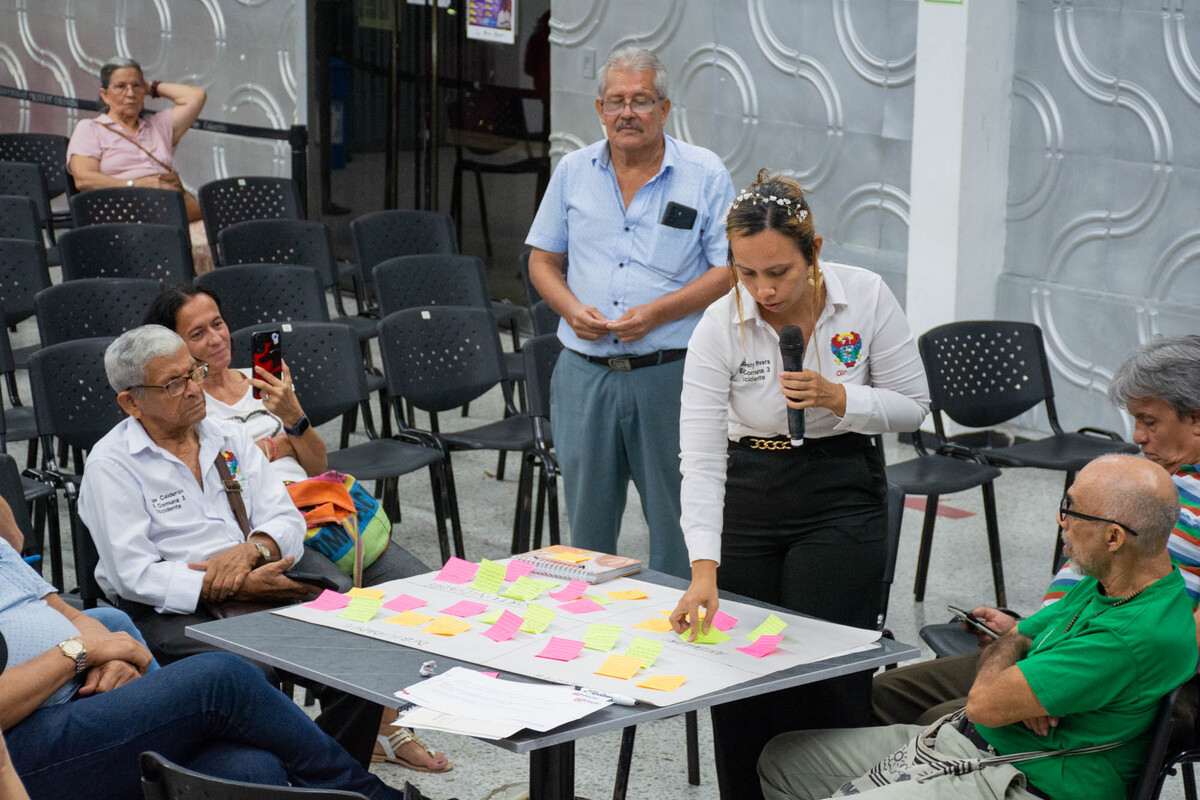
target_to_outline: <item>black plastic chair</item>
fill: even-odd
[[[156,224],[106,223],[87,226],[64,232],[58,240],[64,281],[92,278],[132,278],[153,279],[169,286],[187,285],[195,278],[190,244],[186,230],[177,226]]]
[[[364,795],[348,791],[283,787],[249,783],[208,776],[177,765],[155,752],[149,751],[141,754],[139,758],[143,796],[145,800],[368,800]]]
[[[41,228],[39,224],[36,205],[32,198],[22,195],[0,195],[0,238],[14,238],[42,243]]]
[[[410,210],[384,210],[363,215],[350,222],[356,259],[365,278],[370,296],[374,296],[373,267],[386,260],[400,256],[432,254],[453,254],[457,252],[456,239],[453,221],[449,216],[438,212]]]
[[[50,195],[43,170],[37,163],[20,162],[0,160],[0,195],[14,195],[29,197],[34,202],[38,225],[46,231],[52,246],[57,242],[53,216],[51,212],[49,199]]]
[[[1137,446],[1123,441],[1116,432],[1086,427],[1074,433],[1064,432],[1057,417],[1052,381],[1041,330],[1036,324],[1008,321],[965,321],[939,326],[923,334],[917,341],[930,384],[931,410],[938,438],[946,441],[942,413],[959,424],[975,428],[988,428],[1008,421],[1044,402],[1052,436],[1007,447],[982,448],[975,451],[989,463],[1001,467],[1032,467],[1066,472],[1064,491],[1071,486],[1076,473],[1091,460],[1106,454],[1139,452]],[[1059,527],[1051,572],[1060,566],[1062,543]]]
[[[182,194],[176,191],[136,187],[113,187],[86,191],[73,195],[69,201],[74,227],[111,223],[168,225],[186,230],[188,226],[186,206]]]
[[[0,364],[0,372],[3,376],[8,396],[8,405],[0,416],[0,451],[7,452],[8,442],[28,441],[27,458],[27,467],[33,468],[37,463],[37,454],[38,448],[35,415],[32,408],[23,404],[15,374],[17,367],[8,332],[1,312],[0,315]]]
[[[305,217],[302,199],[296,182],[289,178],[273,177],[247,177],[218,179],[202,185],[197,194],[210,246],[214,254],[219,254],[219,236],[223,230],[238,223],[253,220],[284,219],[300,220]],[[222,257],[217,259],[217,263],[225,263]]]
[[[37,292],[51,284],[45,252],[40,242],[10,239],[0,239],[0,307],[7,325],[12,329],[19,323],[35,315],[34,299]],[[37,349],[38,344],[14,349],[14,360],[17,368],[25,368],[29,362],[30,354]]]
[[[535,336],[556,335],[561,317],[543,300],[539,300],[531,309],[532,324]]]
[[[80,339],[99,337],[115,337],[141,324],[147,309],[161,292],[161,284],[156,280],[127,278],[87,278],[59,284],[42,290],[35,298],[39,335],[43,346]]]
[[[59,583],[54,586],[61,591],[62,573],[62,556],[54,488],[48,484],[21,474],[14,458],[6,453],[0,453],[0,495],[9,505],[18,528],[24,537],[23,556],[37,556],[34,567],[40,574],[44,565],[44,555],[47,543],[45,537],[46,522],[50,520],[50,549],[52,574],[57,574]],[[31,521],[29,513],[32,504],[36,517]]]
[[[196,285],[214,292],[221,300],[222,315],[230,330],[237,330],[259,324],[298,321],[329,321],[319,272],[311,267],[273,264],[246,264],[216,269],[197,278]]]
[[[1177,767],[1182,767],[1185,796],[1188,800],[1195,800],[1196,794],[1192,764],[1200,759],[1200,751],[1196,751],[1195,706],[1197,678],[1193,678],[1160,700],[1149,747],[1146,753],[1142,771],[1127,793],[1128,800],[1154,800],[1159,797],[1165,778],[1175,774]]]
[[[35,163],[41,167],[50,200],[72,191],[72,184],[66,169],[67,159],[68,137],[56,134],[42,133],[0,133],[0,161]]]
[[[526,341],[522,350],[524,360],[528,398],[528,413],[533,421],[535,448],[534,453],[540,464],[536,502],[534,513],[533,550],[542,547],[543,519],[548,509],[549,531],[549,544],[558,544],[560,540],[557,482],[560,470],[553,452],[553,439],[550,424],[550,388],[553,371],[563,347],[556,335],[541,335]],[[520,543],[513,543],[515,549]]]

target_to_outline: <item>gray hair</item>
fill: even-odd
[[[1109,395],[1118,405],[1126,406],[1130,400],[1159,399],[1169,404],[1181,419],[1200,410],[1200,335],[1157,338],[1140,346],[1119,368],[1109,386]]]
[[[186,346],[182,338],[174,331],[162,326],[150,324],[137,327],[125,332],[106,348],[104,360],[106,376],[112,389],[118,393],[144,383],[147,365],[156,358],[173,356]]]
[[[606,88],[607,77],[610,70],[624,70],[637,72],[646,71],[654,71],[654,88],[660,99],[668,99],[668,77],[666,67],[652,51],[634,46],[627,46],[614,51],[608,57],[598,73],[598,97],[603,98]]]
[[[140,64],[135,60],[128,58],[114,58],[104,64],[101,68],[99,74],[100,83],[102,88],[107,89],[109,86],[112,74],[119,69],[132,68],[137,69],[140,76],[144,78],[144,72]]]

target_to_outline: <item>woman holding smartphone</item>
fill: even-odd
[[[913,336],[895,297],[875,272],[819,261],[821,245],[805,195],[795,180],[762,171],[754,183],[736,197],[726,218],[732,291],[709,307],[692,335],[685,364],[681,415],[682,525],[692,567],[692,582],[670,618],[676,632],[696,631],[717,611],[719,588],[838,623],[874,629],[879,611],[879,587],[886,557],[886,476],[872,434],[916,430],[929,408],[929,390]],[[763,745],[776,734],[795,729],[865,724],[869,716],[870,675],[861,675],[713,707],[714,743],[722,798],[761,797],[755,766]],[[805,344],[802,372],[782,372],[779,331],[790,324],[801,328]],[[804,409],[806,434],[802,447],[790,445],[787,409]]]

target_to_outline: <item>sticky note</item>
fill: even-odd
[[[520,629],[524,632],[535,634],[540,634],[544,632],[556,615],[555,611],[537,604],[529,604],[525,609],[524,621]]]
[[[537,598],[548,588],[544,582],[524,576],[519,578],[500,594],[504,597],[527,602]]]
[[[781,635],[764,635],[757,638],[753,644],[736,648],[739,651],[760,659],[774,652],[784,637]]]
[[[427,623],[435,618],[431,616],[417,611],[410,610],[387,618],[382,621],[386,623],[399,625],[407,627],[418,627]]]
[[[521,626],[523,621],[521,617],[509,611],[505,610],[498,621],[487,630],[483,632],[484,636],[496,642],[500,642],[510,640],[516,633]]]
[[[486,677],[493,678],[498,678],[500,673],[493,671],[485,671],[480,673],[481,674]]]
[[[643,665],[648,668],[653,666],[663,649],[663,643],[658,641],[644,638],[635,638],[630,644],[626,651],[626,655],[637,658],[642,661]]]
[[[641,659],[625,655],[610,655],[594,674],[627,680],[637,673],[643,666]]]
[[[602,606],[606,606],[613,601],[602,595],[584,594],[580,599],[590,600]]]
[[[379,589],[355,587],[350,589],[347,593],[347,596],[354,598],[358,597],[363,598],[382,601],[385,595],[384,591]]]
[[[633,626],[635,628],[655,632],[670,632],[672,628],[669,620],[664,618],[649,618]]]
[[[470,582],[474,577],[478,569],[478,565],[457,557],[451,557],[443,566],[434,580],[457,584],[465,584]]]
[[[604,651],[608,651],[612,649],[620,635],[622,629],[620,625],[606,624],[592,624],[586,629],[584,639],[584,646],[589,649]]]
[[[346,607],[349,603],[349,599],[344,595],[328,589],[324,589],[318,597],[313,600],[303,604],[304,607],[322,611],[339,610]]]
[[[668,692],[674,691],[686,682],[686,677],[682,675],[655,675],[657,676],[648,677],[636,684],[636,687]]]
[[[583,580],[572,580],[564,587],[558,591],[550,593],[550,597],[561,602],[568,602],[580,598],[590,585]]]
[[[723,611],[718,610],[712,619],[711,625],[724,632],[731,629],[737,625],[738,619],[730,615]]]
[[[449,616],[438,616],[425,630],[426,632],[437,635],[446,636],[454,636],[471,628],[471,624],[462,619]]]
[[[500,618],[505,609],[499,608],[494,608],[479,618],[480,623],[491,625],[496,623]]]
[[[753,642],[763,635],[776,635],[781,633],[787,627],[787,623],[772,613],[752,631],[746,635],[746,639]]]
[[[552,636],[548,643],[536,657],[562,661],[570,661],[577,657],[584,646],[584,642]]]
[[[549,557],[555,560],[573,564],[578,564],[583,563],[592,559],[592,554],[587,552],[573,551],[551,553]]]
[[[732,637],[715,627],[710,627],[706,633],[701,630],[697,635],[695,641],[691,641],[691,628],[686,629],[683,633],[679,634],[681,640],[687,643],[694,644],[719,644],[729,640]]]
[[[647,599],[648,595],[644,592],[638,589],[631,589],[619,591],[611,591],[606,594],[611,600],[638,600]]]
[[[462,600],[442,610],[441,613],[461,617],[468,617],[480,614],[487,610],[487,605],[476,601]]]
[[[589,599],[581,599],[559,605],[558,609],[574,614],[581,614],[594,612],[603,610],[603,606]]]
[[[504,580],[508,582],[513,582],[524,576],[531,574],[535,566],[531,563],[517,559],[511,559],[505,567]]]
[[[350,600],[349,604],[339,612],[338,617],[360,622],[366,622],[371,621],[382,606],[381,601],[364,598],[355,598]]]
[[[478,591],[489,594],[498,594],[505,580],[505,570],[503,565],[487,559],[482,559],[479,565],[471,586]]]
[[[383,604],[382,608],[400,613],[427,605],[426,601],[420,598],[406,594],[402,594]]]

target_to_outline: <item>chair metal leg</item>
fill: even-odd
[[[39,441],[37,436],[27,441],[27,450],[26,469],[36,469],[37,465],[37,460],[39,445]]]
[[[1197,800],[1197,792],[1193,764],[1189,761],[1181,765],[1182,779],[1184,790],[1186,800]]]
[[[349,447],[349,439],[351,432],[355,430],[357,423],[357,417],[358,413],[357,406],[342,415],[339,445],[340,449],[344,449]]]
[[[440,552],[443,564],[448,561],[451,555],[446,523],[446,510],[447,498],[444,481],[442,475],[442,466],[437,463],[429,465],[430,480]]]
[[[547,476],[544,463],[538,463],[538,476],[537,491],[534,514],[534,524],[532,549],[536,550],[542,547],[547,490],[546,486]]]
[[[698,712],[694,711],[685,712],[685,722],[688,780],[689,784],[693,786],[700,786],[700,768],[698,734]]]
[[[477,190],[477,195],[481,217],[480,221],[485,243],[485,253],[489,260],[494,256],[489,224],[482,176],[482,172],[475,170],[475,179]]]
[[[612,795],[613,800],[625,800],[626,796],[636,733],[636,726],[628,726],[622,730],[622,737]]]
[[[61,592],[65,591],[61,533],[56,494],[52,494],[38,502],[44,505],[48,532],[46,538],[50,555],[51,569],[51,583]]]
[[[1052,575],[1056,574],[1061,565],[1063,548],[1062,531],[1061,525],[1057,525],[1056,538],[1051,571]],[[1064,485],[1064,494],[1072,486],[1075,476],[1075,472],[1067,470]]]
[[[522,453],[518,483],[516,505],[514,513],[513,531],[511,549],[513,554],[526,552],[529,548],[530,517],[533,469],[533,458],[531,453]]]
[[[923,601],[932,542],[933,530],[935,524],[939,495],[927,495],[926,500],[926,507],[918,555],[918,559],[914,584],[914,598],[918,603]]]
[[[1002,608],[1007,606],[1006,594],[1003,571],[1001,549],[998,528],[993,481],[989,481],[981,486],[984,502],[985,519],[997,607]]]
[[[383,438],[390,438],[393,433],[392,429],[391,414],[389,413],[390,403],[389,395],[385,389],[380,389],[378,395],[381,412],[381,424],[380,433]]]
[[[453,470],[450,453],[446,451],[444,465],[444,475],[451,522],[451,529],[455,552],[461,558],[465,558],[465,551]]]
[[[554,545],[560,544],[559,512],[557,494],[557,472],[551,470],[547,477],[546,489],[548,494],[549,518],[549,544]]]
[[[506,451],[499,451],[496,474],[496,480],[502,482],[504,479],[504,475],[506,467],[506,459],[507,455]]]
[[[465,418],[469,417],[470,402],[462,404],[464,405],[461,408],[461,417]]]

